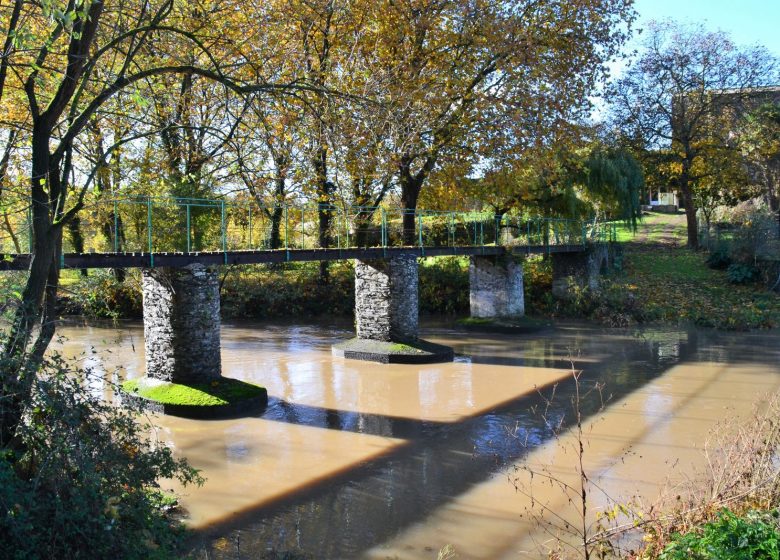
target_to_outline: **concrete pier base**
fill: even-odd
[[[165,382],[182,383],[202,383],[221,378],[220,332],[220,309],[219,286],[217,273],[199,264],[193,264],[183,268],[158,268],[142,270],[144,331],[147,377]]]
[[[572,253],[555,253],[551,254],[553,273],[552,292],[554,297],[565,300],[572,296],[572,290],[577,288],[581,289],[598,290],[600,285],[600,275],[608,270],[609,262],[609,249],[607,244],[597,244],[589,247],[587,251]]]
[[[518,318],[524,316],[525,310],[523,284],[523,265],[510,257],[488,257],[472,256],[470,262],[469,271],[470,293],[470,313],[472,318]]]

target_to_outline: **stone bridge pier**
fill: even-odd
[[[385,260],[356,260],[355,265],[355,312],[356,334],[358,339],[391,342],[412,342],[418,340],[418,264],[415,256],[398,256]]]
[[[452,348],[419,339],[418,264],[416,255],[402,255],[382,260],[355,260],[355,316],[356,338],[333,346],[333,354],[339,357],[388,363],[424,363],[450,361],[454,358]]]
[[[524,300],[523,271],[522,263],[509,256],[493,257],[472,256],[470,260],[469,272],[470,300],[470,313],[472,318],[518,318],[523,316],[525,312]]]
[[[200,264],[192,264],[182,268],[155,268],[142,270],[144,335],[147,377],[173,383],[203,383],[219,378],[221,374],[219,285],[217,273]]]
[[[587,251],[567,253],[554,253],[550,255],[552,262],[553,275],[552,290],[553,296],[559,299],[567,299],[571,297],[573,288],[587,288],[591,290],[598,290],[600,283],[600,276],[607,271],[609,264],[609,248],[606,243],[590,245]]]

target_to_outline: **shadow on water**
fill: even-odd
[[[365,463],[300,488],[272,502],[244,510],[228,521],[218,522],[200,531],[193,545],[196,550],[210,547],[211,558],[235,557],[235,552],[213,549],[209,543],[214,537],[228,535],[229,540],[240,539],[240,548],[256,558],[271,551],[293,551],[312,558],[351,558],[390,538],[525,455],[529,449],[549,439],[552,435],[542,420],[529,411],[544,402],[537,392],[509,399],[486,412],[451,423],[420,420],[300,405],[273,398],[261,418],[272,421],[404,439],[408,441]],[[780,361],[777,339],[758,334],[746,334],[738,341],[730,335],[707,331],[608,331],[580,326],[547,332],[503,345],[495,343],[495,336],[458,343],[459,333],[444,329],[430,330],[425,337],[455,346],[460,359],[472,363],[569,369],[571,362],[584,371],[583,384],[603,383],[612,400],[617,400],[637,390],[673,366],[688,361],[763,363],[774,366]],[[574,387],[570,379],[558,384],[550,415],[567,421]],[[586,418],[600,411],[601,401],[595,392],[580,405]],[[508,428],[520,426],[519,438],[509,437]]]

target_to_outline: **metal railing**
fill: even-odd
[[[704,224],[699,224],[698,237],[700,246],[708,251],[723,250],[734,253],[742,257],[757,260],[768,260],[775,261],[780,260],[780,229],[774,222],[748,225],[732,224],[713,224],[707,228]]]
[[[502,246],[540,246],[548,248],[561,245],[583,245],[593,242],[616,241],[615,224],[552,218],[527,218],[495,215],[489,212],[469,212],[414,210],[384,207],[317,205],[261,205],[249,200],[156,197],[140,196],[100,201],[86,206],[79,214],[79,227],[85,253],[175,253],[222,252],[273,249],[285,250],[331,248],[419,247]],[[28,206],[19,209],[0,231],[0,252],[8,255],[31,249],[31,221]],[[76,252],[72,237],[65,233],[64,252]]]

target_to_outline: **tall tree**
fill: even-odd
[[[305,129],[303,105],[297,100],[286,97],[277,97],[260,106],[253,106],[244,120],[230,146],[235,156],[237,175],[257,206],[270,223],[266,237],[263,241],[273,250],[282,247],[281,231],[285,205],[289,203],[301,180],[297,178],[306,167],[304,148],[305,142],[303,133]]]
[[[529,1],[520,2],[444,0],[410,0],[383,5],[377,51],[394,79],[383,97],[394,117],[393,149],[401,202],[405,210],[404,230],[408,244],[414,233],[414,212],[423,186],[434,171],[449,161],[471,160],[474,165],[491,156],[486,139],[497,136],[517,145],[532,142],[527,123],[570,121],[589,108],[588,96],[604,74],[604,64],[612,57],[625,38],[626,27],[633,19],[631,2],[619,0]],[[533,127],[544,133],[545,127]]]
[[[609,94],[615,122],[625,135],[639,143],[638,148],[654,151],[665,150],[667,162],[675,171],[673,179],[682,196],[686,211],[688,246],[698,248],[695,189],[714,166],[697,163],[699,159],[717,158],[733,127],[714,126],[725,114],[741,104],[751,93],[751,89],[777,81],[777,65],[772,56],[762,47],[739,48],[724,32],[709,32],[700,25],[682,25],[669,21],[651,23],[638,58],[612,87]]]
[[[765,103],[748,114],[745,125],[740,136],[740,146],[748,162],[748,167],[756,183],[760,185],[760,191],[772,212],[776,214],[778,225],[778,231],[780,235],[780,100],[773,103]],[[780,89],[775,93],[780,99]]]

